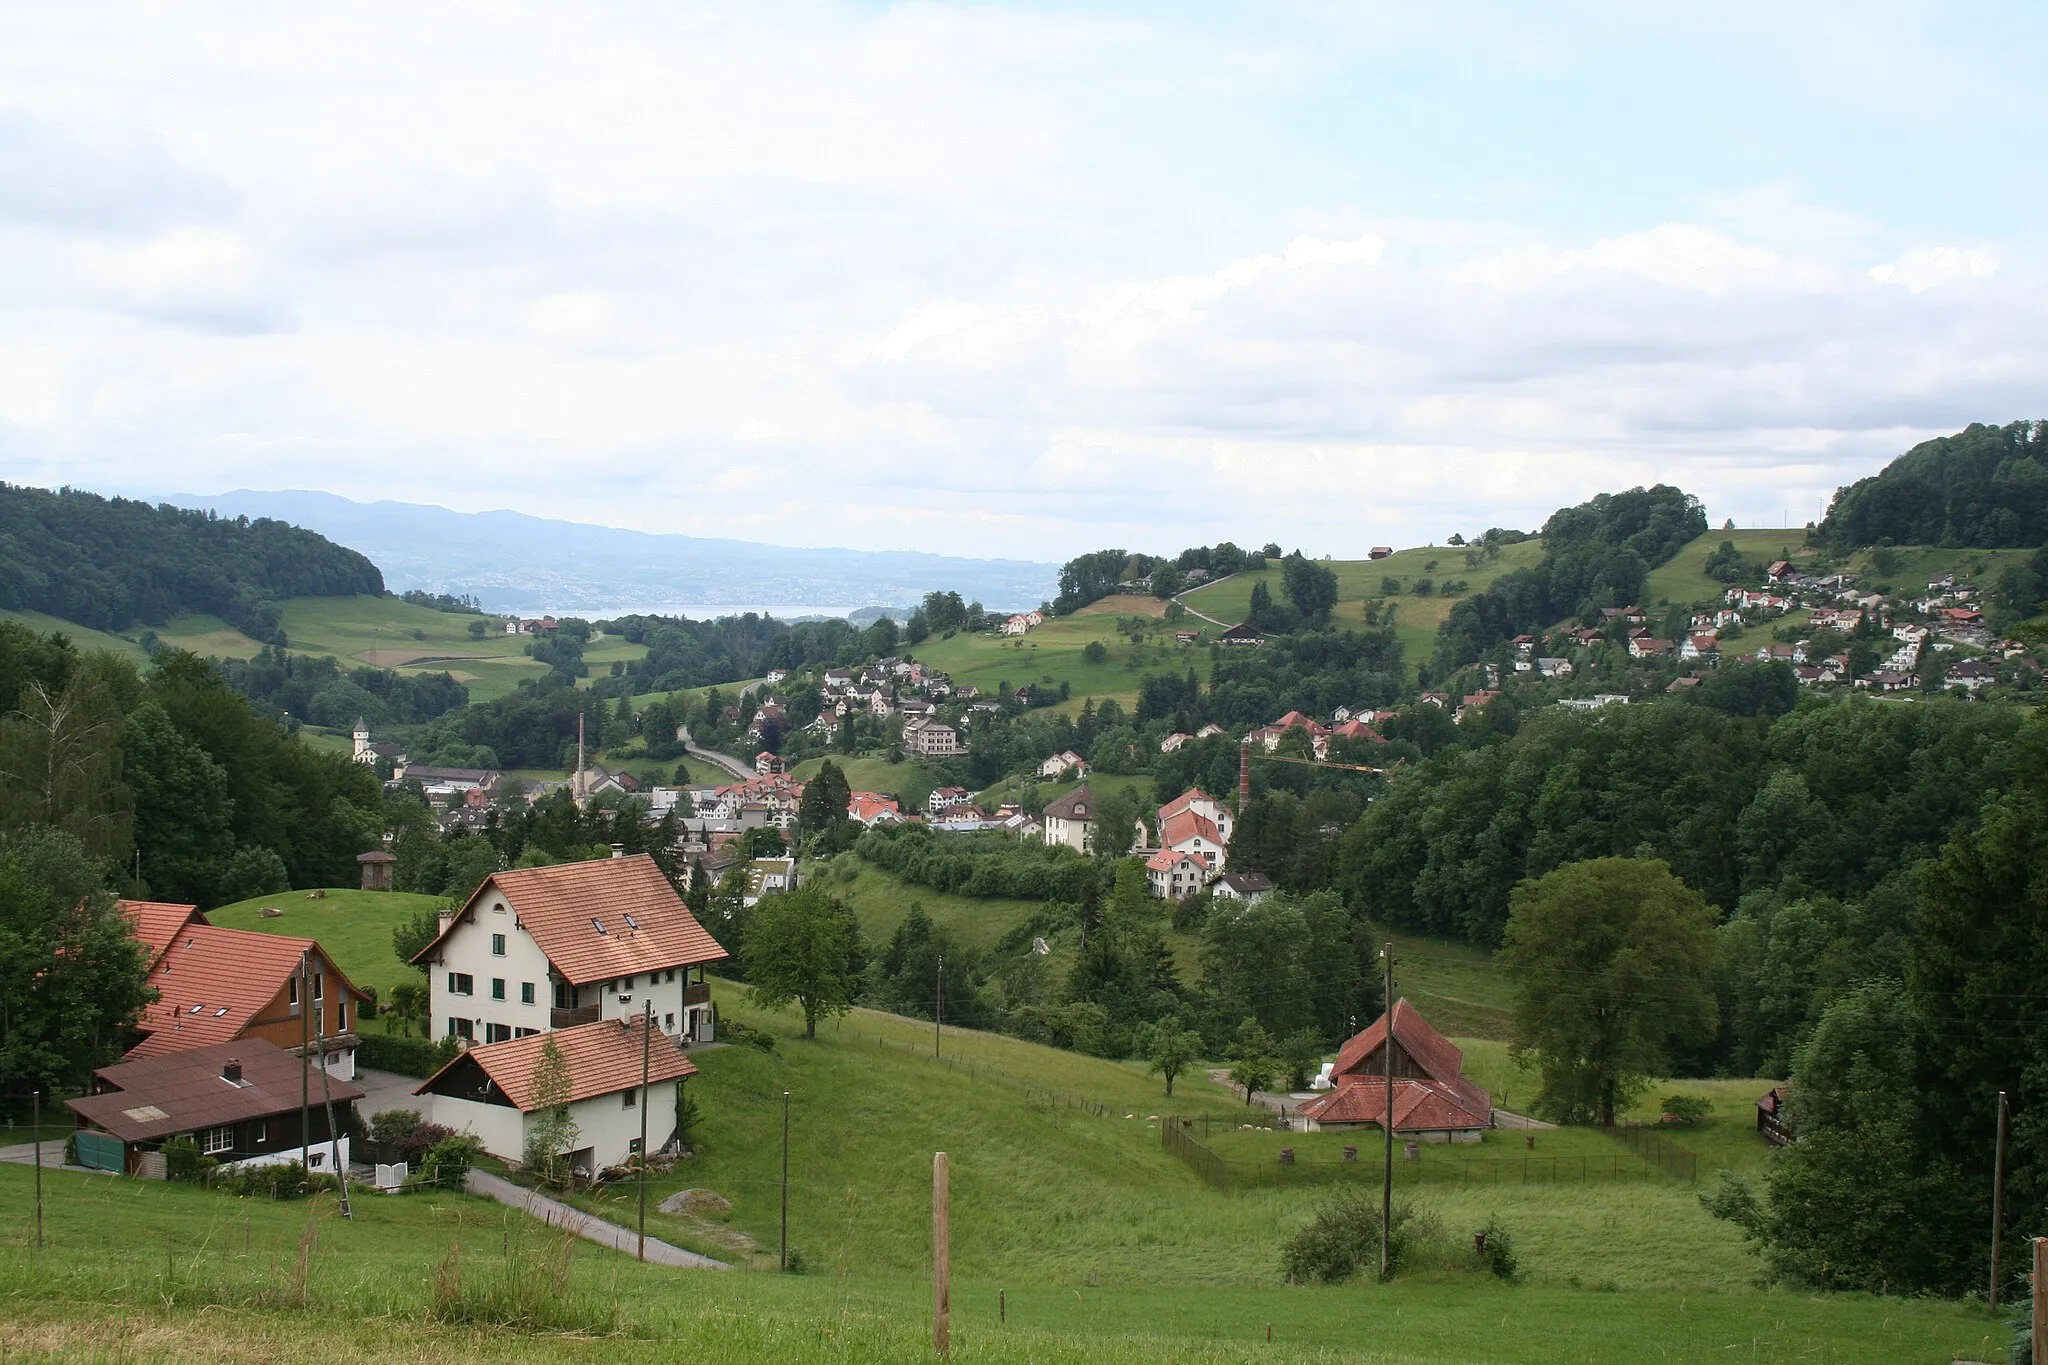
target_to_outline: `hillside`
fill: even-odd
[[[772,1265],[779,1218],[781,1096],[791,1094],[789,1232],[807,1275],[673,1273],[579,1245],[558,1292],[528,1299],[562,1335],[537,1339],[499,1328],[482,1291],[502,1283],[508,1261],[543,1269],[548,1236],[517,1214],[466,1196],[356,1197],[354,1221],[340,1221],[331,1204],[237,1200],[188,1187],[65,1173],[46,1173],[49,1246],[35,1257],[19,1218],[0,1228],[0,1279],[13,1347],[176,1359],[343,1354],[561,1360],[654,1338],[675,1358],[715,1358],[740,1364],[917,1359],[927,1347],[930,1153],[952,1157],[955,1349],[963,1358],[996,1362],[1330,1360],[1406,1365],[1463,1360],[1534,1362],[1657,1359],[1858,1362],[1995,1358],[2003,1334],[1963,1304],[1757,1291],[1740,1239],[1701,1210],[1689,1186],[1640,1170],[1624,1150],[1596,1132],[1538,1134],[1537,1159],[1584,1157],[1608,1176],[1522,1185],[1520,1141],[1426,1152],[1418,1169],[1397,1161],[1397,1182],[1421,1192],[1458,1234],[1494,1215],[1513,1232],[1525,1279],[1514,1286],[1438,1270],[1331,1290],[1282,1286],[1274,1262],[1278,1237],[1314,1204],[1321,1183],[1217,1193],[1158,1145],[1159,1084],[1131,1067],[949,1030],[935,1062],[928,1026],[858,1011],[803,1043],[788,1015],[755,1011],[741,988],[720,984],[721,1013],[777,1033],[774,1052],[739,1046],[701,1052],[692,1091],[703,1111],[696,1156],[650,1183],[650,1204],[682,1187],[716,1190],[734,1203],[729,1219],[704,1225],[650,1213],[648,1230],[764,1270]],[[455,1264],[476,1311],[470,1326],[426,1322],[435,1285]],[[1167,1113],[1241,1116],[1236,1098],[1190,1079]],[[1426,1175],[1442,1160],[1518,1175],[1499,1185]],[[1216,1144],[1255,1164],[1280,1134],[1227,1133]],[[634,1218],[630,1190],[578,1199],[621,1224]],[[28,1207],[30,1171],[0,1165],[6,1206]],[[1709,1126],[1747,1124],[1738,1102],[1718,1109]],[[1334,1167],[1371,1182],[1375,1166]]]
[[[1805,569],[1823,552],[1807,543],[1804,530],[1765,529],[1711,530],[1687,544],[1669,562],[1650,572],[1644,605],[1701,605],[1719,601],[1729,585],[1707,574],[1705,560],[1729,541],[1745,559],[1760,565],[1785,557]],[[1908,595],[1920,584],[1950,573],[1988,588],[2007,567],[2025,564],[2034,552],[2027,548],[1985,549],[1903,544],[1879,550],[1867,547],[1834,558],[1835,565],[1873,586],[1890,585]],[[1756,586],[1746,577],[1740,586]]]
[[[1883,544],[1938,544],[1949,547],[2030,548],[2048,544],[2048,422],[2020,421],[1997,427],[1974,423],[1957,434],[1920,443],[1890,462],[1877,474],[1840,489],[1818,529],[1819,537],[1845,549]]]
[[[909,651],[928,666],[948,672],[956,683],[970,684],[993,696],[1004,682],[1011,687],[1069,685],[1070,697],[1060,709],[1077,713],[1086,699],[1115,700],[1127,710],[1135,706],[1141,676],[1156,672],[1182,673],[1191,666],[1205,682],[1210,671],[1206,649],[1183,649],[1175,644],[1175,631],[1205,627],[1199,619],[1167,624],[1162,618],[1166,604],[1153,597],[1120,596],[1101,599],[1071,616],[1051,619],[1023,636],[1006,637],[964,632],[949,639],[929,639]],[[1118,632],[1119,621],[1144,624],[1136,637]],[[1101,662],[1090,661],[1085,652],[1092,642],[1105,647]]]
[[[392,930],[423,909],[438,910],[446,904],[445,897],[329,888],[322,899],[311,899],[306,891],[285,891],[207,910],[207,920],[218,926],[317,939],[347,976],[358,986],[375,987],[388,1004],[392,985],[422,980],[417,970],[399,961],[392,947]],[[279,917],[263,918],[259,912],[269,906],[284,911]]]
[[[1503,547],[1497,558],[1468,565],[1466,548],[1430,546],[1400,550],[1381,560],[1320,561],[1338,577],[1338,604],[1332,615],[1338,622],[1363,627],[1366,602],[1377,598],[1398,604],[1394,624],[1409,669],[1431,657],[1437,630],[1459,598],[1484,589],[1504,574],[1539,563],[1544,552],[1541,540],[1531,540]],[[1264,582],[1275,600],[1283,600],[1278,566],[1199,587],[1184,594],[1181,600],[1192,609],[1233,625],[1247,618],[1254,583]],[[1445,580],[1464,580],[1468,589],[1453,596],[1415,594],[1416,583],[1426,577],[1438,591]],[[1390,592],[1388,578],[1399,581],[1399,590]]]
[[[278,603],[292,597],[382,593],[383,578],[370,559],[311,532],[277,520],[236,518],[65,489],[60,492],[0,483],[0,609],[42,612],[97,630],[122,631],[134,625],[161,626],[180,616],[199,612],[218,616],[238,629],[266,638],[277,629]]]

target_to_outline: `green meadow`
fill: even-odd
[[[1170,1103],[1140,1068],[948,1029],[937,1048],[929,1025],[856,1010],[805,1042],[793,1014],[756,1010],[741,987],[719,983],[720,1013],[773,1033],[773,1051],[742,1045],[700,1051],[690,1089],[702,1112],[693,1157],[650,1179],[650,1205],[681,1188],[713,1190],[732,1202],[730,1214],[701,1221],[650,1213],[648,1232],[726,1259],[734,1272],[668,1270],[556,1236],[520,1214],[466,1195],[354,1196],[354,1219],[343,1220],[331,1196],[294,1204],[242,1199],[189,1187],[66,1172],[46,1172],[46,1247],[32,1248],[30,1171],[0,1165],[0,1342],[23,1358],[280,1359],[322,1355],[562,1361],[594,1356],[750,1362],[891,1362],[928,1356],[931,1153],[950,1154],[953,1356],[965,1362],[1172,1361],[1548,1362],[1705,1361],[1939,1362],[2000,1357],[2005,1330],[1966,1304],[1761,1290],[1739,1237],[1700,1210],[1692,1186],[1643,1170],[1553,1183],[1453,1183],[1397,1164],[1397,1191],[1424,1200],[1456,1236],[1493,1218],[1512,1234],[1523,1274],[1513,1284],[1434,1266],[1334,1288],[1286,1286],[1278,1273],[1278,1241],[1307,1215],[1329,1183],[1219,1193],[1160,1147],[1157,1115],[1211,1115],[1251,1161],[1282,1135],[1229,1129],[1242,1104],[1219,1087],[1185,1076]],[[803,1274],[777,1275],[783,1094],[790,1102],[789,1239]],[[1616,1168],[1615,1143],[1599,1133],[1539,1131],[1538,1146]],[[575,1200],[626,1227],[635,1224],[636,1192],[625,1186]],[[1336,1135],[1291,1135],[1303,1150]]]
[[[1540,539],[1504,547],[1497,558],[1466,564],[1466,547],[1434,546],[1399,550],[1380,560],[1321,561],[1338,580],[1338,604],[1332,615],[1337,622],[1363,626],[1367,601],[1380,599],[1395,607],[1394,626],[1410,668],[1430,656],[1438,628],[1458,598],[1484,589],[1504,573],[1539,563],[1543,552]],[[1237,575],[1184,593],[1181,600],[1189,607],[1226,622],[1237,623],[1248,617],[1253,584],[1263,581],[1276,601],[1285,601],[1279,568]],[[1462,580],[1468,585],[1462,593],[1447,597],[1437,591],[1417,596],[1415,586],[1425,578],[1438,590],[1445,580]],[[1389,592],[1388,579],[1396,580],[1398,587]]]
[[[920,662],[948,673],[957,684],[970,684],[993,696],[1005,682],[1011,687],[1069,685],[1070,697],[1060,708],[1072,714],[1091,698],[1098,704],[1113,699],[1128,710],[1135,706],[1141,677],[1155,672],[1183,672],[1191,666],[1205,682],[1209,674],[1208,650],[1176,645],[1176,631],[1209,628],[1194,618],[1171,624],[1163,619],[1165,603],[1152,597],[1111,597],[1067,617],[1052,619],[1020,637],[960,633],[949,639],[930,639],[909,650]],[[1138,639],[1118,631],[1118,620],[1145,622]],[[1100,662],[1090,662],[1085,651],[1090,643],[1101,643],[1105,655]]]
[[[224,906],[205,912],[209,921],[218,926],[317,939],[349,979],[359,986],[375,986],[384,1002],[389,1002],[391,987],[404,981],[421,982],[419,971],[399,961],[392,947],[393,929],[423,909],[441,909],[448,898],[397,892],[367,892],[357,889],[327,889],[320,900],[303,891],[285,891]],[[267,919],[260,914],[263,908],[278,908],[283,914]]]

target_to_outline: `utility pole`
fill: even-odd
[[[332,1102],[324,1027],[325,1005],[323,988],[318,1005],[320,1013],[316,1024],[325,1115],[330,1137],[330,1158],[333,1162],[339,1183],[341,1212],[344,1218],[352,1221],[352,1209],[348,1193],[346,1164],[341,1160],[338,1131],[336,1126]]]
[[[648,1124],[650,1057],[652,1029],[652,999],[643,1000],[643,1049],[639,1099],[640,1121],[640,1135],[638,1197],[638,1237],[636,1259],[645,1262],[646,1189],[648,1157],[647,1142]]]
[[[298,1002],[301,1021],[301,1104],[300,1108],[301,1148],[301,1167],[310,1166],[309,1125],[309,1076],[307,1070],[310,1041],[307,1015],[310,1008],[310,981],[307,952],[302,950],[298,984]]]
[[[790,1111],[790,1092],[785,1091],[783,1109],[780,1214],[779,1267],[785,1273],[788,1269],[788,1190]]]
[[[950,1353],[950,1261],[949,1228],[950,1197],[949,1182],[950,1166],[948,1153],[938,1151],[934,1156],[933,1179],[933,1247],[934,1307],[933,1330],[935,1351],[942,1357]]]
[[[1391,1199],[1394,1152],[1394,1004],[1393,982],[1394,946],[1389,940],[1382,951],[1385,967],[1384,989],[1386,1027],[1383,1042],[1384,1100],[1383,1125],[1384,1141],[1382,1223],[1380,1239],[1380,1277],[1383,1282],[1391,1277]]]
[[[943,1011],[943,955],[939,955],[937,961],[937,974],[935,996],[935,1028],[934,1035],[935,1059],[941,1056],[941,1046]]]
[[[1988,1306],[1995,1315],[2000,1291],[2000,1270],[2006,1153],[2009,1128],[2009,1106],[2007,1092],[2001,1090],[1998,1094],[1998,1104],[1995,1151],[1991,1249]]]
[[[40,1102],[42,1091],[39,1087],[34,1093],[33,1105],[35,1190],[36,1207],[35,1214],[35,1248],[39,1253],[44,1246],[43,1217],[44,1208],[41,1153],[40,1120]]]
[[[2048,1289],[2048,1238],[2035,1237],[2032,1241],[2033,1281],[2032,1310],[2032,1351],[2033,1365],[2048,1365],[2048,1293],[2042,1292]]]

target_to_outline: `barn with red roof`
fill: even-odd
[[[1494,1122],[1490,1094],[1462,1074],[1462,1050],[1440,1035],[1404,997],[1385,1015],[1344,1044],[1331,1070],[1332,1091],[1302,1106],[1301,1114],[1317,1128],[1342,1129],[1385,1126],[1388,1110],[1387,1055],[1391,1017],[1392,1081],[1392,1120],[1394,1133],[1424,1141],[1475,1143]]]

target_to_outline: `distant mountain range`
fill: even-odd
[[[471,594],[493,611],[618,611],[680,605],[863,607],[907,607],[931,590],[954,590],[994,611],[1032,608],[1056,595],[1059,565],[1024,561],[972,559],[911,552],[792,548],[743,541],[642,533],[500,511],[467,514],[435,506],[383,501],[368,504],[321,492],[240,490],[215,496],[175,495],[166,500],[231,516],[269,517],[310,529],[369,557],[382,571],[389,589]]]

